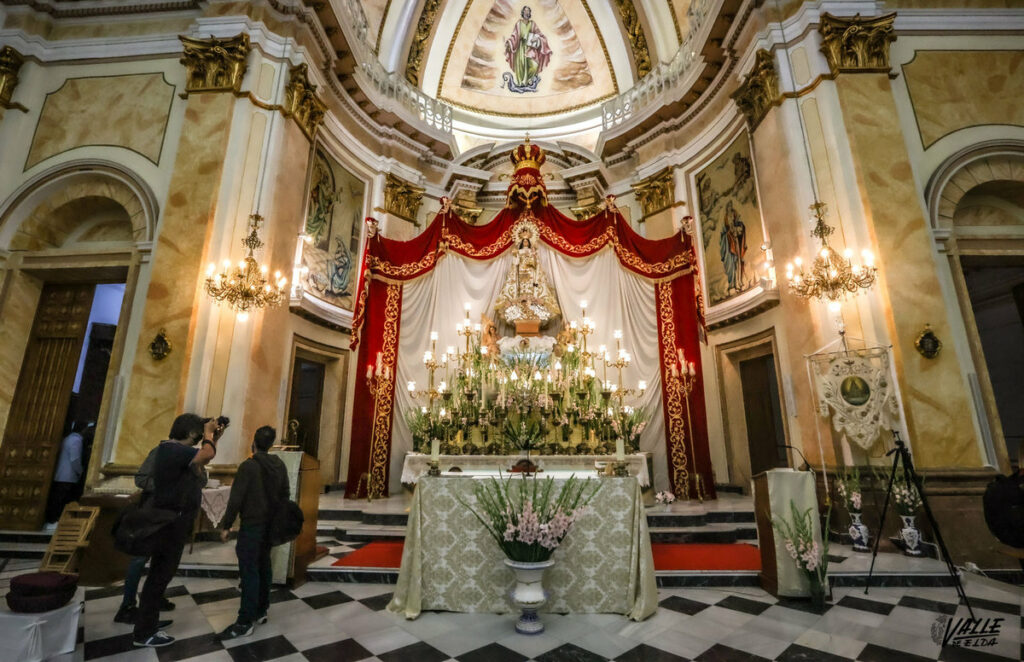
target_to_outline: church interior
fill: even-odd
[[[892,661],[1024,659],[1024,386],[1024,4],[1002,0],[2,0],[0,21],[0,661],[358,661]],[[127,539],[128,513],[153,517],[180,441],[188,450],[181,474],[195,500],[173,511],[182,532]],[[256,489],[245,480],[268,456],[287,478],[287,496],[274,501],[265,471]],[[145,632],[147,595],[134,566],[163,601],[159,633]],[[271,540],[291,501],[302,519],[281,545]],[[174,436],[183,413],[199,421],[194,437]],[[62,587],[44,610],[41,585]],[[270,560],[247,556],[251,538]]]

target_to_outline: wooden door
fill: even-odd
[[[91,308],[95,286],[91,284],[46,284],[42,291],[31,335],[18,380],[0,450],[0,529],[38,530],[43,523],[46,503],[54,469],[61,447],[63,429]]]
[[[303,451],[313,457],[318,457],[318,449],[323,392],[325,377],[325,364],[300,357],[296,357],[293,369],[292,382],[289,406],[289,419],[298,421],[297,439],[293,441],[300,445]]]
[[[787,466],[787,458],[777,383],[773,355],[770,354],[740,362],[740,373],[743,395],[745,417],[752,475],[777,467]]]

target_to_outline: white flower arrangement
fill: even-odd
[[[782,536],[785,541],[785,548],[795,562],[798,569],[802,571],[810,582],[812,595],[823,596],[828,590],[827,576],[828,562],[828,540],[826,536],[820,544],[814,539],[813,516],[813,509],[809,508],[801,514],[794,502],[790,501],[791,519],[787,520],[777,516],[773,518],[773,526]],[[826,531],[831,512],[830,509],[825,519],[825,529]]]
[[[669,491],[660,491],[655,494],[655,499],[658,504],[669,504],[673,503],[676,499],[675,495]]]
[[[845,473],[843,477],[837,478],[835,482],[837,495],[844,504],[850,513],[860,513],[862,509],[862,496],[859,471],[855,466],[852,471]]]
[[[901,516],[911,516],[916,514],[918,510],[922,505],[922,500],[919,492],[914,484],[908,480],[906,474],[899,474],[894,477],[892,488],[892,494],[897,510]]]

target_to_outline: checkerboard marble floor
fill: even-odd
[[[967,585],[978,617],[1003,618],[996,646],[984,649],[942,648],[932,640],[932,626],[945,615],[965,615],[952,588],[875,588],[866,596],[861,588],[835,588],[832,604],[823,615],[811,614],[801,602],[780,602],[758,589],[661,589],[659,611],[639,624],[617,615],[543,615],[548,630],[540,636],[519,636],[512,631],[512,615],[427,613],[410,622],[385,610],[393,589],[390,585],[311,582],[293,590],[275,589],[269,622],[249,637],[221,644],[214,635],[235,620],[239,594],[234,579],[178,578],[168,592],[177,609],[163,615],[175,621],[166,631],[179,639],[174,645],[154,651],[132,648],[130,627],[112,623],[120,598],[118,587],[88,590],[79,647],[66,660],[145,662],[283,661],[340,662],[377,659],[386,662],[497,662],[535,660],[539,662],[615,660],[625,662],[731,661],[916,662],[922,660],[1020,660],[1024,655],[1020,625],[1024,591],[999,582],[970,578]]]

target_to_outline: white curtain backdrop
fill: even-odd
[[[587,341],[593,352],[603,343],[615,359],[613,330],[623,330],[622,347],[632,355],[632,364],[623,371],[623,386],[635,389],[639,380],[647,381],[647,391],[639,403],[650,413],[650,420],[640,439],[640,450],[653,453],[653,481],[656,490],[669,489],[664,438],[664,418],[662,409],[657,318],[653,283],[621,267],[613,251],[606,249],[582,259],[568,257],[541,244],[538,250],[539,261],[556,293],[564,320],[580,320],[582,316],[581,301],[588,301],[587,313],[595,322],[597,330]],[[438,331],[438,352],[450,345],[464,347],[465,339],[455,333],[456,324],[465,318],[464,303],[471,303],[471,322],[478,322],[482,313],[492,317],[496,300],[511,263],[512,251],[492,260],[478,261],[449,252],[431,273],[404,286],[396,377],[396,408],[393,424],[389,490],[399,492],[404,458],[412,449],[412,438],[403,414],[416,405],[406,389],[407,381],[415,381],[418,389],[426,388],[427,374],[422,362],[423,353],[430,348],[429,332]],[[615,381],[616,371],[609,368],[608,379]],[[597,367],[598,378],[604,378],[604,369]],[[554,335],[559,327],[555,325],[546,334]]]

